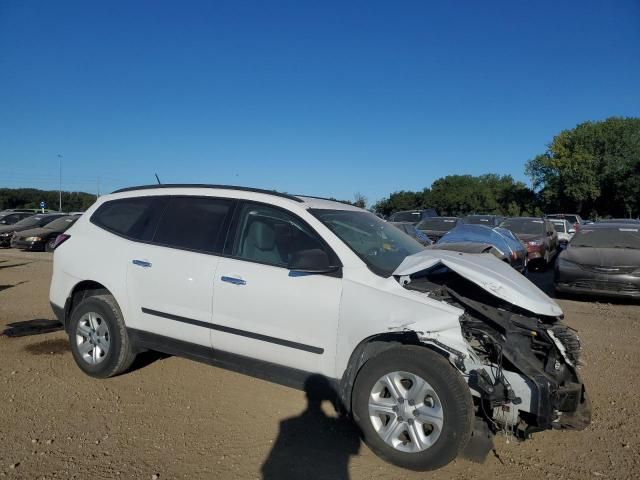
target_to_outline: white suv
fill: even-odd
[[[137,352],[149,349],[194,358],[293,386],[302,386],[308,377],[324,376],[335,389],[336,404],[353,417],[369,447],[385,460],[413,470],[435,469],[448,463],[466,447],[487,453],[491,447],[490,432],[509,431],[524,439],[533,432],[551,428],[584,428],[590,421],[590,408],[576,368],[580,346],[576,335],[560,322],[561,308],[519,273],[493,256],[425,249],[409,236],[365,210],[333,201],[239,187],[195,185],[165,185],[124,189],[100,198],[57,242],[50,296],[52,307],[66,328],[77,365],[87,374],[101,378],[117,375],[129,368]]]

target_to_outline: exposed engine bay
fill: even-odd
[[[427,294],[432,299],[444,302],[464,310],[460,323],[462,334],[468,345],[467,352],[458,352],[439,344],[447,351],[450,361],[466,379],[474,399],[477,418],[482,419],[491,433],[507,432],[525,440],[534,432],[553,428],[583,430],[590,422],[590,406],[577,370],[580,360],[581,346],[576,332],[562,322],[561,318],[536,314],[501,299],[443,264],[411,274],[397,277],[399,282],[407,289]],[[429,335],[425,334],[422,340],[429,342]]]

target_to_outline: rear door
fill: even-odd
[[[212,343],[214,348],[237,354],[299,369],[334,376],[336,338],[342,282],[341,274],[305,274],[288,270],[287,263],[297,251],[322,248],[335,263],[340,264],[335,254],[308,224],[292,213],[272,206],[245,201],[238,209],[238,214],[234,221],[236,234],[234,241],[228,244],[228,255],[221,260],[215,277]]]
[[[134,318],[128,323],[130,327],[171,338],[210,347],[210,332],[214,275],[220,259],[219,255],[226,236],[229,221],[235,204],[234,200],[212,197],[174,196],[169,199],[150,243],[133,243],[127,271],[127,285],[130,307]]]

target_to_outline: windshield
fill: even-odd
[[[421,221],[417,226],[421,230],[443,231],[445,232],[450,230],[456,226],[457,222],[457,218],[433,217],[431,218],[427,218]]]
[[[65,216],[55,220],[48,224],[45,228],[58,231],[64,231],[70,227],[79,217],[77,216]]]
[[[559,219],[563,219],[573,225],[573,224],[578,223],[578,217],[577,215],[565,214],[551,214],[546,217],[550,219],[554,218]]]
[[[419,222],[421,218],[421,212],[417,211],[404,211],[402,212],[397,212],[392,215],[390,220],[396,222]]]
[[[543,219],[510,219],[503,222],[500,226],[509,230],[517,234],[522,234],[529,235],[527,234],[544,235],[545,233],[545,227]]]
[[[552,220],[551,222],[554,226],[554,227],[557,232],[566,233],[565,226],[565,222],[563,221],[556,221]]]
[[[369,212],[344,210],[311,209],[310,212],[324,224],[361,258],[374,273],[386,277],[390,276],[407,256],[420,252],[425,248],[414,239],[391,224],[384,221]]]
[[[489,216],[467,216],[462,219],[463,224],[476,224],[492,226],[494,225],[493,217]]]
[[[15,229],[16,228],[27,227],[37,226],[41,223],[39,222],[44,218],[43,216],[35,215],[36,216],[31,216],[24,219],[14,224]]]
[[[593,228],[591,229],[584,227],[574,237],[570,243],[571,247],[615,248],[640,249],[640,227],[630,226],[628,227],[602,228]]]

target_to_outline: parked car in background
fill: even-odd
[[[31,212],[22,212],[6,211],[2,211],[0,214],[0,226],[12,225],[30,216],[35,214]]]
[[[80,215],[68,215],[59,217],[42,227],[38,227],[15,232],[11,240],[11,247],[25,250],[42,251],[53,251],[57,236],[63,233],[75,223]]]
[[[423,209],[421,210],[410,210],[394,212],[389,218],[389,222],[409,222],[415,224],[419,223],[422,219],[430,217],[437,217],[438,215],[434,209]]]
[[[67,215],[63,213],[55,213],[53,214],[38,214],[32,215],[12,225],[0,225],[0,247],[9,247],[10,245],[11,239],[15,232],[19,232],[30,229],[44,226],[60,217]]]
[[[554,285],[558,292],[636,298],[640,298],[640,225],[621,223],[596,223],[582,228],[574,237],[566,249],[559,255],[554,274]]]
[[[558,243],[561,248],[565,248],[574,235],[575,233],[575,229],[572,224],[571,226],[568,221],[564,219],[557,219],[551,218],[550,220],[558,234]]]
[[[513,217],[505,220],[500,226],[511,231],[526,245],[528,253],[528,261],[530,267],[537,266],[544,268],[549,265],[556,255],[559,248],[558,235],[552,223],[548,219],[537,217]]]
[[[10,212],[29,213],[33,214],[36,213],[40,213],[41,211],[42,210],[38,209],[18,208],[13,208],[9,209],[6,209],[1,212]]]
[[[416,240],[423,245],[432,245],[433,241],[424,233],[416,227],[416,225],[410,222],[388,222],[396,227]]]
[[[467,215],[461,219],[461,222],[465,224],[470,224],[485,225],[491,227],[497,227],[504,221],[504,217],[493,215]]]
[[[471,253],[490,253],[522,273],[526,273],[527,265],[527,249],[510,231],[499,227],[492,228],[484,225],[466,224],[460,223],[446,234],[431,248],[450,250]]]
[[[549,214],[545,215],[545,218],[550,219],[563,219],[567,221],[573,228],[575,232],[579,231],[580,227],[584,222],[580,215],[576,214],[568,214],[560,213],[558,214]]]
[[[417,224],[417,228],[427,235],[432,240],[436,242],[446,233],[452,229],[457,225],[459,219],[456,217],[430,217],[424,219]]]
[[[562,322],[563,311],[557,303],[516,271],[492,256],[426,249],[393,226],[362,209],[334,201],[237,187],[165,185],[127,189],[103,196],[56,242],[50,291],[51,306],[67,333],[73,358],[83,372],[97,378],[111,377],[129,369],[138,352],[147,349],[194,357],[216,365],[299,387],[320,377],[335,390],[334,400],[353,418],[371,450],[390,463],[415,470],[437,469],[456,459],[471,438],[483,453],[491,451],[491,432],[509,431],[525,439],[535,432],[552,429],[584,429],[590,422],[589,402],[576,365],[580,354],[579,338]],[[257,392],[241,391],[232,393],[252,398]],[[69,384],[70,395],[83,384]],[[265,407],[255,402],[256,415]]]
[[[619,219],[614,218],[610,219],[602,219],[597,221],[596,223],[607,223],[626,224],[640,224],[640,220],[636,219]]]

